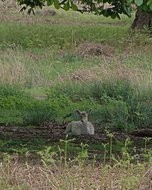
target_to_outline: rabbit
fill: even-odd
[[[83,134],[94,135],[94,127],[92,123],[88,121],[88,113],[85,111],[76,110],[79,115],[80,115],[81,119],[80,121],[73,121],[67,125],[65,132],[65,134],[79,135]]]

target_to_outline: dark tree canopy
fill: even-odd
[[[116,18],[120,18],[120,14],[124,14],[130,17],[131,17],[132,7],[134,6],[138,10],[136,15],[136,19],[132,26],[134,28],[136,27],[136,23],[139,27],[136,28],[143,28],[145,23],[146,27],[151,27],[152,25],[152,0],[15,0],[19,3],[18,4],[22,6],[21,11],[28,9],[29,13],[33,12],[34,14],[34,9],[38,7],[42,8],[47,5],[48,6],[53,6],[57,9],[65,9],[63,10],[67,11],[70,9],[81,12],[91,12],[97,15],[102,15],[106,17],[111,16],[109,17]],[[145,17],[146,18],[146,22],[144,23],[144,22]],[[142,21],[142,24],[138,23]],[[3,0],[1,1],[6,1],[4,0]]]
[[[67,10],[71,9],[75,11],[86,12],[91,12],[98,15],[111,16],[112,18],[116,18],[116,17],[120,18],[120,14],[124,14],[130,17],[131,15],[132,8],[132,4],[134,4],[140,9],[143,11],[150,13],[152,13],[152,0],[16,0],[19,4],[23,6],[22,9],[23,10],[27,8],[28,8],[29,12],[29,13],[35,9],[36,7],[40,7],[41,8],[46,5],[50,6],[54,5],[55,8],[58,9],[62,8],[63,9],[67,11]],[[83,8],[79,8],[78,3],[80,3],[84,6],[80,6]],[[109,6],[106,5],[109,4]]]

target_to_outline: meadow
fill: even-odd
[[[89,14],[82,14],[69,11],[68,12],[46,8],[42,10],[36,10],[35,15],[28,15],[24,12],[19,14],[19,8],[11,1],[0,5],[0,108],[0,190],[9,189],[17,190],[22,189],[28,190],[37,189],[77,190],[117,189],[128,190],[139,189],[144,190],[152,188],[152,175],[151,171],[152,153],[151,148],[152,138],[131,138],[126,136],[135,130],[151,129],[152,125],[152,47],[152,38],[148,32],[131,31],[130,27],[134,17],[130,18],[122,16],[121,20],[106,18]],[[23,129],[53,125],[64,126],[72,120],[79,119],[75,113],[75,109],[86,110],[92,109],[88,119],[94,124],[96,133],[103,134],[103,139],[84,141],[83,137],[78,140],[67,139],[64,134],[62,140],[57,143],[41,137],[34,139],[13,139],[13,133],[9,136],[3,133],[3,128],[15,127]],[[55,11],[53,17],[51,11]],[[66,116],[71,113],[70,117]]]

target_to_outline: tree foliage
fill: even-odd
[[[70,9],[81,12],[91,12],[97,15],[103,15],[107,17],[110,16],[113,18],[117,18],[116,17],[120,18],[120,14],[124,14],[130,17],[131,17],[132,6],[133,4],[143,11],[147,12],[151,14],[152,12],[152,0],[15,0],[19,3],[18,4],[22,6],[21,11],[28,9],[28,10],[29,13],[33,12],[34,14],[34,9],[38,7],[41,8],[42,8],[47,5],[48,6],[53,6],[57,9],[63,9],[67,11]],[[81,4],[81,6],[78,5]],[[1,0],[4,1],[6,0]]]

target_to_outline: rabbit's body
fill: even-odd
[[[94,133],[94,127],[91,122],[88,121],[88,114],[85,112],[80,112],[78,109],[77,111],[81,117],[81,121],[73,121],[67,125],[65,132],[67,134],[77,135],[86,134],[93,135]]]
[[[87,124],[88,134],[94,135],[94,127],[91,122],[88,121]]]

